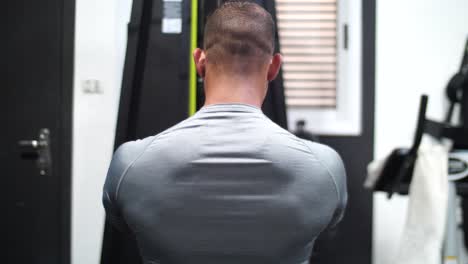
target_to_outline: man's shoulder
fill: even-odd
[[[296,152],[301,155],[312,157],[320,160],[341,161],[341,157],[334,149],[327,145],[300,138],[295,135],[289,131],[275,124],[270,132],[270,143],[274,146],[281,146],[286,147],[292,152]]]
[[[344,165],[341,157],[334,149],[329,146],[300,138],[288,132],[283,132],[281,133],[274,133],[269,141],[269,148],[273,155],[282,157],[280,158],[287,164],[291,163],[298,164],[300,163],[302,167],[313,167],[314,171],[321,170],[325,173],[333,176],[342,174],[344,170]]]
[[[140,150],[145,149],[148,145],[152,144],[156,144],[161,141],[160,139],[172,134],[172,133],[177,131],[182,128],[186,127],[188,123],[192,120],[192,118],[188,118],[176,124],[157,134],[141,139],[133,141],[129,141],[121,145],[116,152],[116,153],[120,151],[125,154],[132,155],[139,152]]]
[[[127,165],[127,166],[147,151],[147,149],[153,146],[159,146],[164,145],[165,140],[172,137],[173,132],[179,131],[180,129],[185,127],[189,123],[191,119],[189,118],[155,135],[133,141],[129,141],[124,143],[115,151],[113,159],[118,165]]]
[[[111,165],[111,169],[114,169],[118,171],[123,171],[142,154],[149,145],[155,140],[156,136],[151,136],[146,138],[127,142],[118,147],[114,154]]]
[[[113,156],[108,171],[104,187],[104,200],[114,201],[117,199],[117,195],[120,184],[127,171],[131,166],[145,150],[148,145],[154,140],[154,137],[149,137],[141,140],[131,141],[127,142],[118,147]]]
[[[314,156],[318,159],[333,162],[340,162],[342,161],[340,156],[336,150],[329,146],[324,144],[318,143],[303,139],[300,139],[307,148],[309,150],[309,154]]]
[[[307,147],[309,155],[313,156],[328,172],[330,174],[334,177],[340,177],[344,172],[344,165],[343,161],[341,157],[336,150],[331,147],[327,145],[314,142],[307,140],[301,139],[304,145]]]

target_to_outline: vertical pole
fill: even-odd
[[[189,65],[189,107],[188,112],[189,116],[193,115],[196,111],[196,105],[197,83],[197,75],[194,61],[192,57],[193,51],[197,48],[198,28],[198,0],[191,0],[191,27],[190,42]]]

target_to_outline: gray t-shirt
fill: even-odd
[[[155,136],[123,144],[116,152],[111,163],[104,188],[103,202],[108,216],[115,225],[135,236],[145,264],[155,263],[172,264],[198,263],[203,264],[255,264],[270,263],[292,264],[307,263],[317,236],[328,227],[336,225],[342,218],[347,199],[345,170],[339,155],[329,147],[300,139],[275,124],[256,107],[240,104],[220,104],[205,107],[188,119]]]

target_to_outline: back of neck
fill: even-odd
[[[264,99],[266,95],[267,85],[266,81],[263,82],[258,80],[258,78],[247,78],[243,79],[238,77],[216,76],[207,76],[205,79],[205,105],[222,104],[236,103],[252,105],[261,108]]]

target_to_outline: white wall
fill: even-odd
[[[102,187],[112,154],[123,64],[126,39],[126,26],[130,13],[131,0],[76,0],[75,57],[73,127],[72,212],[72,264],[98,264],[100,259],[104,219],[104,211],[101,204]],[[101,86],[102,93],[98,94],[83,93],[82,82],[89,79],[98,80]]]
[[[377,0],[377,6],[376,103],[375,148],[376,158],[381,158],[394,148],[401,146],[410,146],[415,128],[420,94],[425,93],[430,96],[428,113],[430,117],[441,120],[444,115],[446,106],[444,90],[449,79],[458,70],[465,41],[468,36],[468,0]],[[382,195],[375,194],[374,199],[374,264],[395,264],[392,260],[396,252],[406,214],[407,197],[396,197],[389,201]]]

